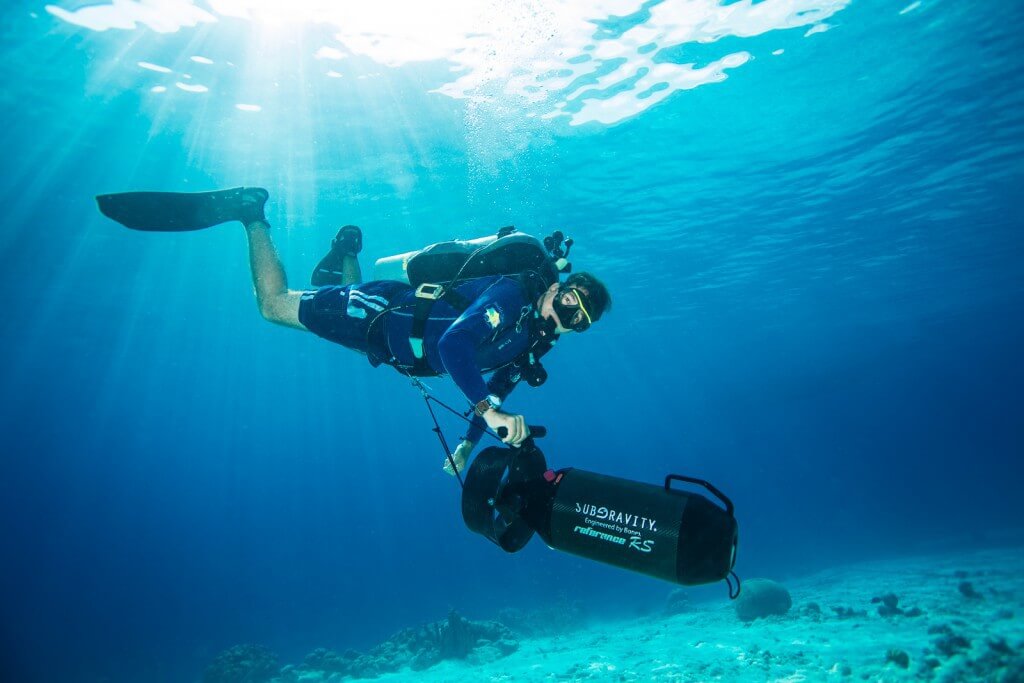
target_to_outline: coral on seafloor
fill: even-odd
[[[282,683],[303,683],[317,681],[339,681],[344,678],[370,678],[399,671],[407,667],[413,671],[422,671],[446,659],[462,659],[477,664],[487,663],[514,653],[519,647],[519,642],[508,628],[497,622],[478,622],[467,620],[452,610],[445,620],[403,630],[364,654],[350,649],[341,654],[321,647],[308,654],[301,666],[283,668],[275,681]]]
[[[206,669],[202,678],[203,683],[267,683],[279,674],[279,667],[277,656],[267,648],[261,645],[245,644],[232,647],[220,653]]]
[[[511,654],[519,649],[519,642],[508,628],[496,621],[478,622],[467,620],[452,610],[445,620],[401,631],[368,652],[362,653],[350,649],[340,653],[320,647],[307,655],[301,665],[279,667],[276,656],[266,647],[255,645],[238,645],[223,652],[207,667],[202,683],[335,683],[345,678],[372,678],[408,667],[414,671],[421,671],[447,659],[463,659],[475,664],[485,664]]]
[[[740,620],[747,622],[763,617],[786,614],[792,605],[792,599],[788,590],[779,583],[766,579],[751,579],[744,582],[741,594],[734,603],[736,613]]]
[[[958,584],[958,590],[963,597],[973,600],[979,600],[984,597],[976,591],[972,583],[968,581],[963,581]]]
[[[498,611],[498,620],[509,628],[515,633],[524,637],[537,637],[552,636],[577,630],[589,620],[583,602],[570,600],[563,596],[544,608],[529,610],[513,607],[504,608]]]
[[[318,648],[306,655],[302,665],[303,669],[319,671],[330,673],[346,673],[349,669],[352,662],[360,656],[358,652],[347,650],[343,654],[324,648]]]
[[[904,669],[908,669],[910,665],[910,657],[905,651],[898,649],[890,649],[886,654],[886,663],[892,663]]]
[[[916,607],[909,610],[905,610],[899,607],[899,597],[892,593],[888,593],[879,597],[872,598],[871,604],[880,604],[878,608],[878,615],[885,617],[894,617],[898,616],[913,617],[918,617],[924,614],[922,610]]]
[[[765,579],[746,581],[735,612],[721,603],[687,605],[685,588],[652,595],[645,613],[631,602],[625,611],[637,611],[637,618],[593,619],[591,625],[581,625],[589,603],[555,599],[538,611],[503,610],[501,622],[471,621],[452,611],[445,619],[402,630],[373,648],[364,651],[317,649],[295,663],[274,671],[275,657],[265,648],[244,645],[224,652],[208,667],[203,683],[347,683],[369,679],[404,681],[577,681],[591,683],[610,681],[669,683],[676,681],[790,681],[960,683],[1024,683],[1024,573],[1020,573],[1021,548],[1006,551],[986,551],[976,555],[903,559],[827,570],[784,587]],[[971,569],[953,574],[959,563]]]

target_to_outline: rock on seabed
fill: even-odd
[[[766,579],[750,579],[743,583],[741,594],[734,604],[736,613],[740,620],[747,622],[763,617],[786,614],[792,605],[792,599],[788,590],[779,583]]]

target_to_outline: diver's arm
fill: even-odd
[[[514,366],[510,365],[496,371],[487,384],[489,394],[497,396],[503,403],[518,384],[520,377]],[[468,443],[468,455],[478,442],[486,427],[486,423],[483,417],[474,414],[469,429],[460,446]]]
[[[450,474],[454,474],[453,462],[460,472],[464,469],[471,455],[487,426],[484,418],[474,413],[468,431],[451,455],[451,459],[445,462],[444,470]],[[498,397],[503,402],[515,387],[519,379],[519,372],[514,372],[512,366],[507,366],[494,373],[487,386],[491,394]]]
[[[504,283],[499,281],[465,310],[443,335],[438,342],[438,350],[446,371],[472,405],[476,406],[489,397],[490,391],[477,364],[477,350],[496,334],[502,326],[508,325],[513,312],[517,315],[523,304],[518,287],[504,289],[497,286]],[[482,418],[491,429],[496,430],[503,426],[509,429],[509,436],[502,441],[518,446],[528,435],[522,415],[511,415],[492,408],[484,413]]]
[[[438,342],[438,350],[445,370],[465,396],[471,405],[476,405],[487,398],[489,391],[476,361],[477,349],[489,335],[476,320],[477,315],[470,318],[464,315],[444,333]]]

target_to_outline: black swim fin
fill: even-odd
[[[311,276],[311,284],[316,287],[342,284],[343,278],[343,267],[345,257],[358,255],[362,248],[362,234],[359,226],[347,225],[341,228],[332,243],[330,251],[322,258],[315,268]]]
[[[96,199],[100,210],[104,215],[128,228],[144,231],[177,232],[199,230],[230,221],[240,221],[246,225],[265,219],[263,208],[270,194],[265,189],[253,187],[238,187],[230,189],[207,192],[186,193],[164,192],[132,192],[98,195]]]

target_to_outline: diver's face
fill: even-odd
[[[576,329],[589,327],[589,316],[579,308],[580,301],[575,289],[560,289],[559,283],[554,283],[544,294],[541,300],[540,313],[543,318],[552,320],[556,323],[555,332],[560,335],[572,332]],[[555,309],[555,301],[561,299],[559,307],[569,319],[562,321]],[[590,294],[584,289],[580,288],[584,295]]]

